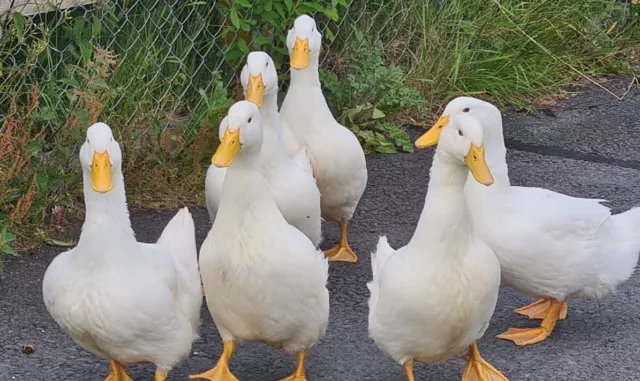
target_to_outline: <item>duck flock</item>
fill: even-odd
[[[187,207],[177,212],[154,245],[137,242],[129,218],[122,171],[122,152],[108,125],[99,122],[88,128],[79,156],[82,167],[86,216],[77,247],[56,256],[43,278],[43,299],[52,318],[84,349],[110,362],[108,381],[131,381],[125,366],[145,362],[156,364],[155,381],[165,381],[170,371],[190,355],[192,345],[198,336],[203,295],[224,345],[216,366],[190,378],[214,381],[237,381],[228,366],[238,343],[257,340],[298,357],[298,367],[284,381],[306,381],[305,362],[307,351],[325,335],[329,319],[328,262],[357,262],[358,257],[348,244],[348,225],[367,184],[366,158],[355,134],[334,120],[322,92],[319,79],[319,55],[322,37],[311,16],[299,16],[287,36],[292,81],[280,110],[277,105],[278,76],[272,59],[265,52],[250,52],[240,76],[246,99],[233,104],[219,126],[220,141],[205,179],[206,204],[213,225],[197,255],[194,222]],[[537,344],[550,336],[557,321],[567,318],[567,300],[577,298],[600,298],[631,277],[640,253],[640,209],[635,208],[615,216],[598,200],[571,197],[544,189],[510,186],[500,112],[494,105],[471,97],[457,97],[450,102],[435,125],[414,143],[420,148],[436,145],[424,207],[412,239],[404,247],[393,249],[383,235],[371,255],[372,279],[367,285],[370,291],[368,329],[377,346],[403,368],[408,381],[414,381],[413,361],[435,365],[461,353],[467,362],[462,381],[504,381],[508,378],[481,357],[477,344],[488,326],[495,309],[501,282],[539,300],[514,312],[541,321],[537,328],[511,328],[497,337],[520,346]],[[333,248],[320,251],[322,219],[340,224],[341,238]]]

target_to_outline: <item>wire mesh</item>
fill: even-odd
[[[99,95],[102,106],[98,112],[106,122],[124,125],[143,123],[166,126],[176,119],[187,119],[204,106],[219,80],[229,93],[238,96],[238,76],[248,50],[263,50],[285,58],[284,39],[296,16],[305,8],[315,17],[325,37],[322,65],[340,65],[357,29],[387,45],[396,44],[403,49],[397,38],[400,33],[406,43],[416,33],[406,21],[417,1],[355,0],[331,1],[336,17],[327,17],[326,12],[313,12],[328,1],[275,0],[229,0],[213,1],[153,0],[102,0],[90,1],[54,0],[18,0],[0,7],[1,32],[0,39],[0,116],[7,112],[12,99],[24,99],[32,90],[34,85],[39,86],[40,106],[35,117],[52,124],[62,124],[74,112],[86,118],[85,111],[78,111],[79,93],[88,91]],[[30,6],[40,6],[45,3],[59,8],[40,13],[36,11],[20,13]],[[288,65],[283,61],[281,73],[285,79]]]

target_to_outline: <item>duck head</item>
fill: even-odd
[[[212,164],[220,168],[229,166],[240,153],[242,151],[246,153],[259,150],[262,144],[263,134],[260,116],[258,108],[254,103],[247,101],[239,101],[231,106],[226,117],[222,121],[219,128],[219,136],[221,142],[212,158]]]
[[[240,76],[246,100],[252,102],[260,109],[263,105],[264,96],[276,95],[278,90],[278,78],[275,66],[273,60],[267,53],[260,51],[256,51],[249,54]]]
[[[113,188],[113,175],[115,171],[120,172],[121,170],[122,153],[118,142],[114,139],[111,128],[106,123],[96,123],[88,128],[86,135],[86,139],[81,148],[79,157],[83,170],[91,175],[92,189],[99,193],[105,193],[110,192]]]
[[[473,117],[466,115],[457,115],[449,120],[447,128],[442,129],[439,138],[438,146],[436,151],[439,156],[448,162],[454,163],[458,165],[466,165],[477,182],[488,186],[493,184],[494,180],[485,159],[484,142],[483,129],[479,122]]]
[[[289,51],[291,68],[297,70],[302,70],[308,67],[310,63],[318,60],[321,47],[322,37],[321,33],[318,31],[316,23],[314,19],[307,15],[302,15],[295,19],[293,28],[288,31],[287,40],[287,46]]]
[[[429,130],[416,140],[415,145],[419,148],[425,148],[437,144],[443,129],[449,124],[451,120],[459,115],[465,115],[473,117],[484,127],[498,125],[501,129],[501,114],[497,107],[490,103],[473,97],[457,97],[448,103],[439,119]]]

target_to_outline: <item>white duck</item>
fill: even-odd
[[[122,156],[119,144],[114,140],[111,130],[106,124],[96,123],[87,129],[87,138],[80,151],[80,162],[82,166],[86,215],[77,247],[57,256],[48,267],[43,280],[44,302],[53,319],[80,345],[89,352],[110,361],[111,371],[106,381],[132,381],[123,368],[129,364],[152,361],[156,366],[155,381],[165,381],[170,370],[189,355],[193,341],[197,338],[202,300],[193,220],[187,208],[182,209],[172,218],[155,244],[137,243],[130,223],[121,168]]]
[[[500,281],[500,265],[493,252],[477,235],[471,222],[463,192],[463,188],[470,170],[476,181],[485,186],[492,185],[493,179],[484,158],[483,135],[481,126],[473,119],[460,117],[451,122],[452,126],[443,132],[431,168],[429,185],[423,210],[413,237],[407,245],[397,250],[390,247],[385,236],[381,237],[372,258],[373,280],[368,284],[371,294],[369,302],[369,333],[380,349],[404,367],[408,381],[413,381],[413,360],[433,364],[440,363],[468,348],[467,357],[469,361],[462,377],[462,381],[503,381],[508,379],[480,356],[476,343],[483,335],[488,326],[496,305]]]
[[[307,351],[325,334],[329,313],[329,295],[326,285],[328,274],[328,261],[308,238],[284,219],[263,177],[260,164],[263,135],[259,110],[252,102],[241,101],[231,107],[226,118],[222,121],[223,139],[212,159],[215,166],[229,167],[223,188],[223,194],[218,215],[200,251],[200,267],[209,310],[223,340],[224,350],[216,366],[211,370],[190,378],[217,381],[234,381],[238,379],[230,373],[228,364],[237,341],[260,341],[298,356],[298,366],[294,374],[284,380],[291,381],[306,381],[304,363]]]
[[[319,77],[319,58],[322,36],[317,29],[314,19],[306,15],[297,17],[293,28],[288,32],[287,44],[291,58],[291,83],[281,108],[280,114],[302,149],[306,150],[309,156],[312,168],[320,190],[322,217],[328,221],[338,221],[340,225],[341,237],[338,244],[325,252],[330,261],[357,262],[357,257],[349,246],[347,234],[347,223],[352,217],[366,186],[368,176],[364,153],[355,135],[335,120],[322,93]]]
[[[501,263],[503,282],[526,295],[541,299],[514,312],[534,319],[543,319],[539,328],[511,329],[497,337],[513,341],[518,345],[535,344],[549,337],[557,321],[565,319],[567,314],[567,300],[574,298],[599,298],[614,291],[617,286],[630,278],[636,266],[640,249],[640,207],[612,216],[610,209],[600,204],[603,200],[572,197],[541,188],[511,186],[509,181],[501,115],[498,109],[490,103],[472,97],[459,97],[449,103],[437,123],[416,142],[420,148],[437,143],[440,134],[452,118],[463,114],[475,117],[484,129],[489,166],[496,179],[496,184],[489,188],[478,187],[470,177],[465,188],[473,220],[483,240],[491,246]]]
[[[264,135],[261,157],[262,172],[281,212],[289,223],[303,232],[317,246],[321,239],[321,224],[320,193],[312,172],[305,150],[301,150],[292,158],[288,156],[284,147],[282,134],[283,128],[277,107],[278,79],[274,64],[269,55],[263,52],[251,52],[241,73],[241,80],[247,100],[256,104],[260,110]],[[219,168],[212,164],[208,170],[205,185],[205,193],[207,206],[213,223],[221,200],[223,182],[228,168]],[[221,129],[219,133],[222,140],[225,130]]]
[[[246,64],[241,73],[241,81],[247,100],[256,104],[259,108],[264,136],[261,157],[263,174],[280,210],[285,218],[290,224],[299,229],[317,246],[320,242],[321,236],[321,223],[320,194],[317,183],[313,175],[305,149],[301,150],[292,158],[288,156],[284,148],[282,136],[283,128],[277,105],[278,85],[278,78],[274,63],[267,53],[258,51],[249,53]]]

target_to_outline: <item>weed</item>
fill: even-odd
[[[354,132],[361,142],[366,152],[394,153],[399,148],[407,152],[413,152],[413,147],[405,130],[392,121],[395,116],[412,109],[422,110],[424,101],[417,90],[407,87],[405,73],[399,66],[386,66],[383,57],[383,47],[380,41],[373,43],[367,40],[360,30],[355,30],[353,44],[349,50],[348,64],[342,70],[340,79],[337,74],[322,69],[321,78],[328,103],[339,121]]]
[[[409,15],[411,21],[403,25],[417,25],[414,30],[400,30],[395,39],[410,47],[402,54],[392,51],[394,62],[401,62],[410,73],[411,81],[427,101],[427,106],[432,109],[439,109],[453,96],[464,94],[479,96],[501,104],[509,103],[521,106],[540,97],[560,94],[566,86],[574,82],[578,72],[593,76],[620,72],[628,66],[619,54],[626,46],[639,43],[638,7],[627,3],[598,0],[575,1],[571,0],[545,0],[534,2],[525,2],[518,0],[449,0],[442,2],[420,2],[416,4],[410,0],[401,0],[402,7],[413,7]],[[393,50],[394,44],[388,43],[388,50]]]

